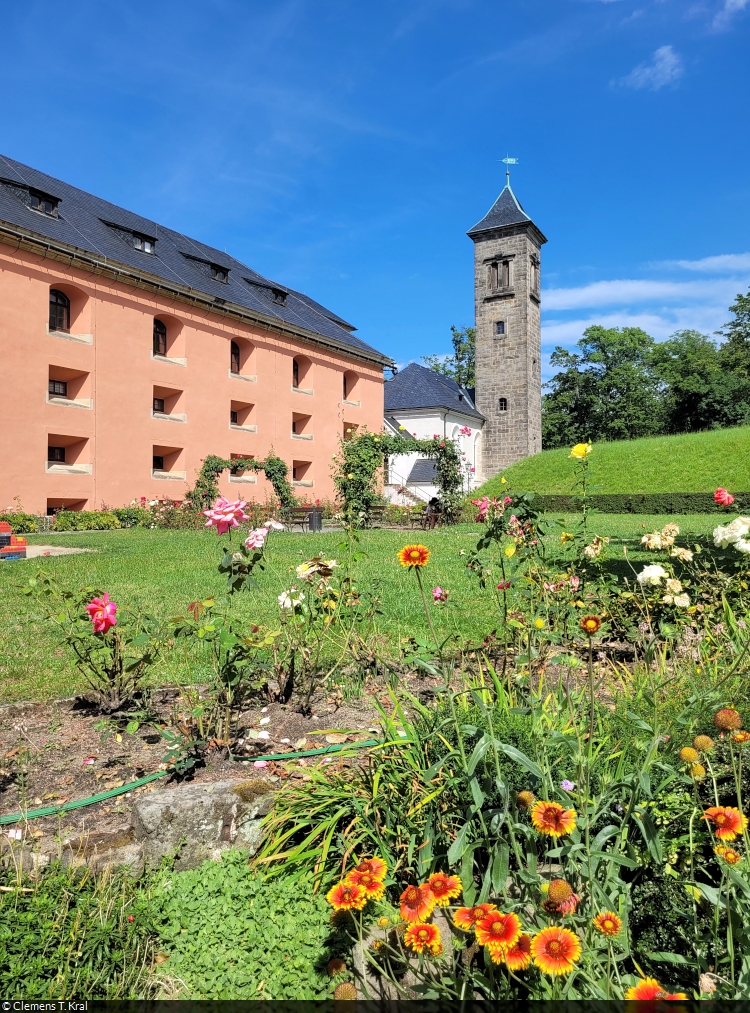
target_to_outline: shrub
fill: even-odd
[[[149,510],[141,507],[132,507],[118,508],[114,509],[110,512],[119,520],[120,527],[124,528],[141,527],[150,527],[152,520],[152,516]]]
[[[0,520],[9,523],[14,534],[22,534],[38,532],[38,523],[37,519],[34,515],[22,512],[12,511],[13,512],[0,513]]]
[[[117,529],[122,525],[113,511],[72,511],[62,510],[55,515],[52,530],[60,532],[67,531],[108,530]]]
[[[207,862],[198,869],[177,873],[163,872],[153,891],[153,917],[161,943],[170,956],[164,967],[170,977],[184,982],[185,992],[179,998],[254,1000],[265,999],[322,999],[331,997],[334,987],[324,968],[331,957],[329,909],[323,897],[313,893],[310,883],[286,880],[267,882],[249,870],[245,853],[227,851],[220,862]]]
[[[54,864],[33,880],[16,881],[15,872],[8,868],[0,868],[0,977],[0,993],[29,1000],[68,1000],[85,996],[92,999],[126,999],[139,997],[144,971],[152,952],[147,896],[125,874],[94,876]],[[19,885],[25,892],[12,890]]]
[[[624,494],[592,494],[587,497],[589,508],[604,513],[629,514],[667,515],[710,513],[717,512],[713,493],[686,493]],[[562,495],[550,495],[538,494],[535,499],[535,505],[540,511],[569,513],[580,511],[582,506],[579,498]],[[750,493],[736,493],[734,509],[741,513],[750,511]]]

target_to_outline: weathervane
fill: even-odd
[[[509,166],[519,164],[519,159],[513,158],[507,156],[501,160],[506,166],[506,185],[510,186],[510,171]]]

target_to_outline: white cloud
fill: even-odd
[[[587,307],[642,304],[648,302],[704,301],[708,297],[724,297],[736,287],[737,281],[726,279],[697,282],[678,282],[643,279],[621,279],[597,282],[582,287],[550,289],[544,292],[544,310],[567,310]]]
[[[750,0],[724,0],[724,4],[722,8],[713,20],[713,27],[719,30],[727,28],[734,15],[739,13],[746,8]]]
[[[750,252],[740,254],[729,254],[713,256],[694,260],[687,260],[667,261],[651,266],[660,267],[673,267],[685,270],[706,273],[729,273],[735,271],[750,271]]]
[[[682,58],[676,53],[671,45],[665,45],[656,50],[650,63],[643,63],[634,68],[629,74],[619,80],[621,85],[635,89],[649,89],[655,91],[667,85],[675,83],[684,73]]]

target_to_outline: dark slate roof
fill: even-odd
[[[431,484],[436,482],[437,478],[437,473],[436,462],[432,459],[417,459],[414,464],[407,479],[407,483],[420,484]]]
[[[480,420],[485,419],[477,410],[467,388],[463,388],[455,381],[419,364],[411,363],[384,384],[384,405],[386,413],[402,410],[433,408],[452,410]]]
[[[306,295],[264,277],[230,255],[110,203],[0,154],[0,220],[13,226],[106,260],[212,299],[219,300],[279,321],[293,328],[300,328],[384,363],[392,361],[352,334],[353,326]],[[49,216],[28,206],[28,187],[58,200],[58,217]],[[133,248],[133,231],[155,242],[154,254],[149,254]],[[212,263],[228,271],[228,281],[224,283],[211,278]]]
[[[512,190],[509,181],[494,204],[481,221],[468,231],[467,235],[472,236],[496,229],[527,223],[534,224],[524,211]]]

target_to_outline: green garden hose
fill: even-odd
[[[85,799],[69,802],[59,806],[46,807],[28,811],[24,813],[0,816],[0,826],[66,812],[94,804],[128,792],[171,773],[171,770],[163,770],[146,776],[130,783]],[[351,749],[368,748],[382,744],[377,740],[367,740],[362,742],[331,745],[317,749],[269,755],[241,757],[229,755],[234,761],[265,760],[286,760],[338,752],[347,748]]]

